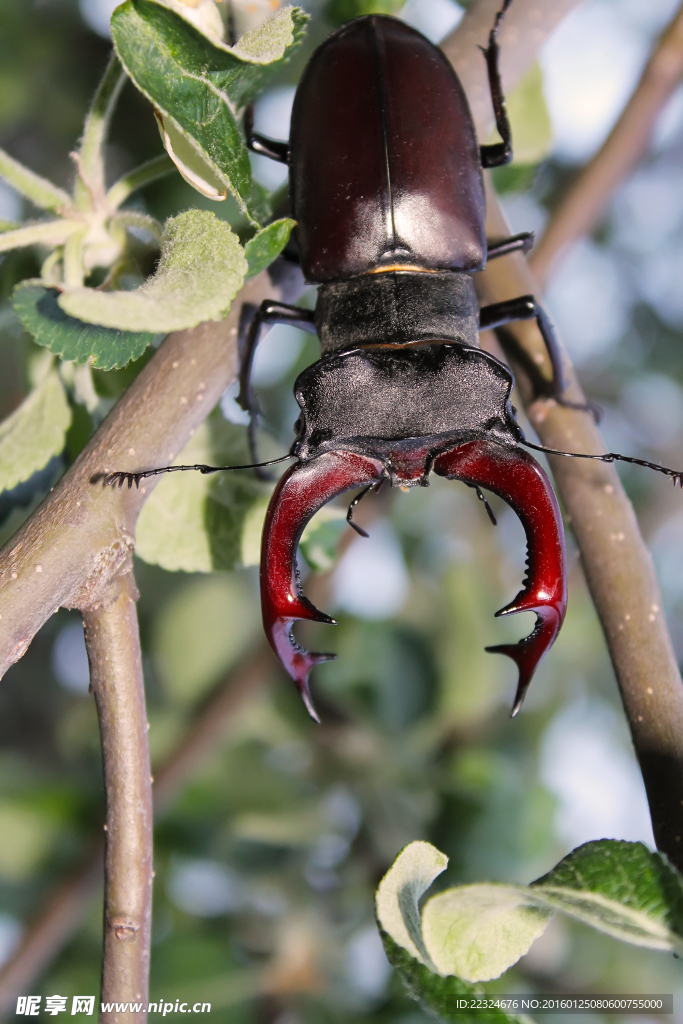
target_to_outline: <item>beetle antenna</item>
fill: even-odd
[[[609,463],[620,461],[637,465],[656,471],[672,478],[674,486],[678,485],[683,489],[683,470],[675,470],[649,461],[612,452],[601,455],[569,452],[557,450],[530,442],[525,439],[519,443],[530,448],[548,454],[599,461]]]
[[[370,535],[353,520],[353,512],[355,508],[364,497],[373,489],[377,494],[382,487],[385,478],[381,478],[378,483],[372,483],[364,488],[351,502],[348,509],[346,517],[347,523],[361,536],[368,539]]]
[[[182,471],[196,471],[205,475],[225,471],[256,469],[284,462],[296,456],[287,455],[282,457],[264,462],[243,465],[225,466],[213,466],[202,464],[170,466],[137,472],[117,471],[104,476],[105,485],[114,486],[118,483],[119,489],[126,481],[130,490],[135,482],[136,489],[142,479],[168,473]],[[98,475],[93,482],[102,479],[102,475]]]
[[[474,486],[478,499],[483,502],[485,508],[492,525],[497,526],[497,519],[491,506],[481,489],[478,485],[474,485]]]

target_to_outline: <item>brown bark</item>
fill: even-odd
[[[136,609],[137,591],[131,571],[111,581],[106,593],[83,612],[91,685],[97,706],[101,735],[106,801],[105,852],[104,945],[101,997],[103,1002],[138,1003],[145,1009],[137,1011],[101,1011],[100,1020],[128,1024],[146,1021],[151,931],[153,842],[151,779],[144,686]]]
[[[566,519],[575,534],[588,586],[603,628],[645,784],[657,847],[683,870],[683,685],[663,613],[663,603],[650,554],[641,535],[635,514],[613,465],[583,460],[549,456],[549,460]],[[562,407],[551,399],[536,399],[528,376],[518,362],[514,370],[529,418],[543,445],[556,449],[599,454],[607,450],[591,414]],[[476,281],[482,303],[500,301],[539,290],[524,257],[516,255],[494,261]],[[510,334],[531,364],[550,370],[544,343],[534,321],[510,325]],[[489,192],[489,230],[499,238],[509,231],[494,195]],[[564,360],[568,399],[579,402],[585,400],[568,358]]]

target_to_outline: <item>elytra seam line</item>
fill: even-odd
[[[377,80],[380,115],[380,124],[384,156],[385,179],[388,205],[388,215],[387,232],[391,238],[391,249],[396,249],[397,243],[395,221],[391,166],[388,136],[387,100],[383,73],[386,62],[376,24],[376,18],[371,18],[373,44]]]

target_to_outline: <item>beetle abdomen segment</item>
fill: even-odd
[[[485,205],[479,150],[470,111],[460,83],[444,55],[422,35],[395,18],[370,15],[351,22],[332,34],[314,53],[298,87],[292,116],[290,180],[293,214],[297,221],[302,268],[308,280],[320,282],[354,277],[379,266],[404,263],[445,270],[473,270],[481,267],[486,249],[484,229]]]
[[[426,448],[439,449],[476,438],[491,438],[513,446],[521,436],[509,403],[513,379],[509,370],[489,354],[457,344],[427,344],[362,348],[324,358],[302,372],[295,385],[295,394],[302,411],[299,426],[299,436],[292,450],[303,462],[333,450],[355,451],[372,458],[391,459],[393,449],[409,448],[411,439],[430,442]]]
[[[472,279],[468,274],[450,272],[434,273],[400,271],[366,274],[352,279],[327,283],[320,286],[315,311],[315,323],[323,355],[349,350],[362,345],[383,344],[402,344],[433,340],[458,342],[479,349],[479,306]]]

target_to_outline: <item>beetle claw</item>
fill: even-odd
[[[531,634],[517,643],[485,648],[490,652],[505,654],[514,660],[519,670],[518,688],[512,710],[512,718],[518,713],[535,670],[553,643],[562,624],[566,610],[566,573],[563,528],[557,500],[545,473],[538,463],[521,448],[505,448],[484,439],[467,443],[438,456],[433,466],[437,474],[492,490],[510,505],[519,517],[525,530],[529,552],[527,576],[523,587],[512,602],[495,614],[499,616],[525,611],[536,611],[536,624]]]
[[[269,505],[264,528],[261,561],[261,585],[263,621],[267,638],[274,652],[298,688],[308,712],[315,721],[320,721],[311,699],[308,681],[310,671],[316,664],[333,659],[336,655],[307,652],[300,647],[293,636],[294,621],[303,620],[335,624],[335,620],[317,609],[301,593],[296,564],[296,549],[304,528],[315,513],[332,498],[352,488],[375,482],[383,477],[385,471],[380,461],[345,451],[325,453],[305,464],[297,463],[286,472],[277,485]]]

